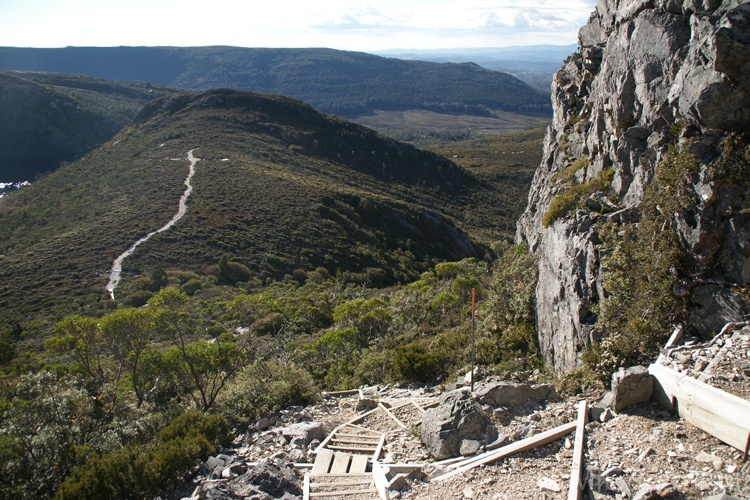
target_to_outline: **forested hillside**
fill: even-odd
[[[82,74],[115,80],[132,80],[156,83],[196,90],[224,87],[285,95],[301,99],[322,111],[350,118],[369,114],[376,110],[396,110],[423,109],[443,113],[488,116],[499,110],[547,118],[551,112],[549,94],[532,88],[510,75],[484,69],[474,64],[444,64],[420,61],[405,61],[366,54],[328,49],[288,49],[221,47],[117,47],[109,48],[73,47],[45,49],[2,47],[0,51],[0,69],[30,70]]]
[[[69,162],[81,156],[107,141],[126,125],[138,113],[146,102],[176,90],[159,85],[131,82],[118,82],[74,75],[46,73],[0,71],[0,152],[0,182],[12,182],[32,180],[37,173],[55,170],[62,161]]]
[[[283,406],[314,401],[322,387],[337,389],[365,383],[438,381],[464,368],[469,358],[471,289],[477,290],[483,332],[478,339],[477,361],[509,376],[524,377],[540,367],[530,306],[536,271],[526,249],[506,243],[541,150],[541,128],[481,142],[434,147],[459,164],[343,120],[326,116],[295,99],[231,90],[165,95],[146,106],[129,126],[88,155],[0,199],[0,368],[5,382],[0,389],[0,499],[152,497],[195,462],[230,442],[232,428],[239,432]],[[123,261],[123,277],[111,298],[105,287],[114,257],[173,217],[186,182],[189,150],[197,158],[185,215],[172,227],[145,242]]]

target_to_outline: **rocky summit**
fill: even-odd
[[[693,333],[704,336],[719,331],[725,323],[743,318],[748,304],[739,291],[750,282],[750,222],[746,197],[747,177],[742,174],[747,158],[736,161],[737,154],[727,152],[726,143],[750,130],[750,86],[746,77],[750,69],[750,3],[739,0],[600,0],[588,23],[579,30],[580,50],[568,58],[552,82],[554,118],[546,138],[543,159],[532,183],[527,209],[517,224],[517,243],[527,243],[539,260],[539,281],[535,295],[540,344],[547,364],[557,370],[570,370],[581,364],[581,354],[595,341],[611,333],[603,329],[601,319],[603,300],[607,297],[605,257],[613,250],[601,241],[606,223],[617,224],[620,232],[625,225],[639,222],[644,195],[654,181],[658,165],[668,159],[671,150],[687,151],[696,163],[680,196],[673,195],[668,182],[658,187],[664,197],[680,202],[674,214],[666,213],[664,227],[672,227],[690,265],[690,274],[673,268],[674,295],[684,303],[684,321]],[[571,200],[567,210],[561,210],[563,198]],[[665,212],[667,206],[657,200],[656,209]],[[682,195],[693,201],[682,204]]]

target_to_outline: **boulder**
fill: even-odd
[[[292,444],[298,446],[307,446],[314,440],[322,440],[326,438],[326,433],[321,423],[319,422],[300,422],[285,427],[280,430],[281,434]]]
[[[730,289],[719,285],[701,285],[694,288],[692,299],[692,311],[690,317],[690,324],[701,337],[708,339],[721,330],[727,323],[744,321],[744,317],[748,312],[747,301],[742,293]]]
[[[298,485],[298,480],[293,470],[287,465],[283,463],[276,464],[267,459],[259,461],[257,465],[229,483],[229,488],[239,498],[250,497],[260,491],[268,494],[276,498],[284,498],[289,500],[301,496],[302,492]]]
[[[494,407],[505,407],[518,405],[533,399],[537,400],[546,399],[555,394],[554,386],[551,384],[540,384],[534,385],[505,381],[484,383],[476,389],[475,394],[478,402],[483,405],[488,405]]]
[[[478,403],[472,398],[468,391],[459,390],[446,393],[441,397],[440,402],[436,407],[427,410],[422,416],[421,439],[430,453],[438,460],[458,456],[464,440],[473,440],[486,443],[491,435],[495,435],[491,426],[489,418]]]
[[[611,387],[614,398],[612,409],[617,412],[630,406],[643,402],[649,401],[653,392],[653,379],[646,368],[642,366],[637,366],[618,370],[612,377]]]

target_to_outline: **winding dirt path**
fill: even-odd
[[[190,167],[188,175],[184,182],[186,188],[180,199],[177,213],[162,227],[149,233],[138,240],[114,260],[109,273],[110,278],[105,290],[109,291],[111,299],[115,300],[114,291],[119,283],[124,259],[131,255],[141,243],[146,241],[156,234],[166,231],[170,228],[185,215],[187,208],[187,200],[194,189],[191,184],[191,180],[195,172],[195,165],[200,159],[193,156],[194,149],[187,152],[187,158],[190,162]]]

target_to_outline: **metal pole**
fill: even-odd
[[[476,299],[475,288],[472,288],[472,334],[471,357],[471,370],[470,374],[471,380],[471,393],[475,392],[474,391],[474,375],[475,353],[475,303]]]

